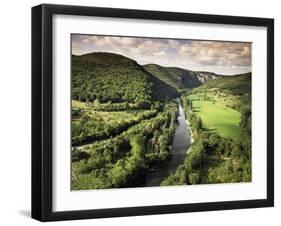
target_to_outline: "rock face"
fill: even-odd
[[[217,79],[223,77],[220,75],[218,75],[214,73],[208,72],[196,72],[198,80],[202,83],[204,83],[211,79]]]
[[[150,64],[142,66],[147,70],[147,71],[162,81],[171,86],[179,90],[182,89],[189,88],[193,88],[198,86],[208,81],[208,80],[215,79],[222,77],[221,75],[218,75],[214,73],[210,72],[193,71],[181,68],[175,67],[165,67],[155,64]]]

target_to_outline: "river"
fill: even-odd
[[[154,170],[148,173],[145,180],[144,186],[159,186],[161,182],[162,181],[172,173],[175,172],[179,165],[183,163],[185,157],[188,149],[189,149],[191,140],[186,118],[185,119],[185,114],[182,106],[179,100],[178,102],[179,112],[178,117],[177,119],[178,123],[174,136],[172,146],[172,159],[161,166],[161,167]]]

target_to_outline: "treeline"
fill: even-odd
[[[97,142],[88,149],[81,151],[74,148],[72,154],[76,161],[72,163],[74,175],[72,185],[72,189],[93,189],[119,187],[129,187],[137,184],[141,184],[145,178],[146,172],[151,165],[155,165],[167,160],[171,154],[171,146],[176,125],[176,121],[178,110],[176,103],[166,104],[164,111],[159,113],[155,118],[142,121],[121,134],[104,142]]]
[[[157,110],[150,111],[139,113],[137,118],[128,120],[120,119],[119,122],[109,124],[104,122],[101,118],[96,115],[94,116],[89,116],[88,114],[84,114],[81,119],[77,123],[76,121],[72,122],[72,145],[75,146],[80,145],[84,143],[93,142],[99,140],[103,140],[110,137],[110,136],[114,136],[126,130],[130,127],[136,124],[141,122],[143,120],[148,119],[157,115]]]
[[[216,133],[207,131],[203,128],[201,119],[190,111],[190,103],[185,99],[185,107],[193,135],[194,142],[191,147],[191,149],[187,155],[183,164],[179,167],[175,173],[171,175],[161,183],[161,185],[202,184],[215,183],[244,182],[251,181],[251,109],[247,108],[242,111],[241,124],[240,122],[241,134],[237,140],[226,139],[221,137]]]
[[[225,76],[219,79],[211,80],[210,80],[206,83],[194,91],[196,92],[196,90],[200,92],[201,91],[205,92],[205,95],[215,90],[215,92],[218,96],[223,95],[225,95],[220,97],[222,98],[223,100],[225,96],[226,100],[228,96],[231,95],[235,97],[235,100],[230,100],[230,105],[228,106],[240,112],[242,112],[246,106],[246,108],[251,108],[251,102],[252,80],[252,75],[251,73],[247,73],[245,74],[238,75],[232,76]],[[210,96],[207,97],[210,98]]]
[[[110,101],[107,103],[101,104],[97,99],[93,102],[86,102],[86,105],[90,107],[94,110],[99,111],[109,111],[107,112],[116,111],[120,111],[137,110],[141,109],[148,110],[152,109],[161,110],[163,106],[164,105],[160,102],[156,101],[151,102],[149,101],[141,100],[136,103],[130,103],[126,102],[118,103],[113,103]],[[73,111],[75,110],[74,108]]]

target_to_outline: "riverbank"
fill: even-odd
[[[190,146],[186,153],[189,153],[191,151],[193,142],[194,142],[194,139],[193,134],[191,128],[189,124],[189,122],[190,121],[186,120],[186,123],[188,127],[190,140]]]
[[[191,143],[189,130],[188,122],[185,117],[185,113],[181,104],[180,101],[176,101],[178,102],[178,106],[179,112],[177,119],[177,126],[174,134],[172,146],[172,156],[170,161],[168,161],[164,164],[152,172],[147,174],[144,186],[148,187],[149,186],[159,186],[163,180],[164,180],[176,171],[179,166],[183,163],[186,156],[186,150],[190,147]]]

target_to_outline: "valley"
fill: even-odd
[[[246,182],[251,181],[251,74],[232,76],[219,75],[209,72],[200,72],[172,67],[164,67],[156,64],[140,65],[135,61],[121,55],[109,53],[92,53],[79,56],[72,56],[72,167],[72,190],[102,189],[127,187],[185,185],[213,183]]]

